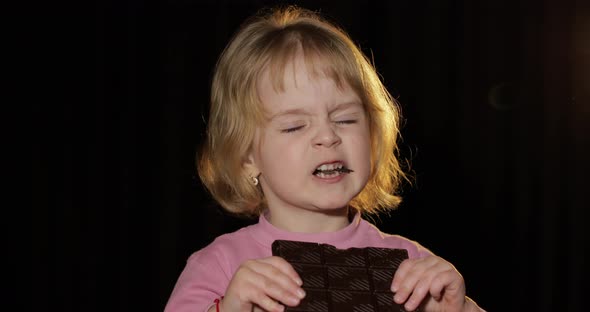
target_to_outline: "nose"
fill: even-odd
[[[314,146],[321,147],[331,147],[337,145],[341,143],[341,139],[339,135],[338,135],[333,127],[335,127],[330,122],[326,122],[319,126],[318,130],[313,140]]]

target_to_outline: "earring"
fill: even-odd
[[[256,186],[259,184],[259,181],[257,177],[251,177],[253,185]]]

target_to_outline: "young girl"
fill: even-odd
[[[272,256],[271,243],[279,239],[330,244],[340,249],[369,247],[402,248],[408,250],[409,258],[400,265],[391,284],[392,300],[411,311],[420,305],[424,311],[483,311],[466,295],[463,278],[452,265],[415,242],[400,236],[385,234],[362,218],[361,214],[372,214],[396,207],[400,201],[396,191],[404,176],[396,156],[400,117],[396,104],[384,87],[374,68],[346,33],[313,12],[291,6],[259,14],[246,22],[222,53],[214,73],[207,142],[200,156],[199,173],[203,183],[224,208],[233,213],[258,216],[258,223],[219,237],[190,257],[169,299],[165,311],[283,311],[286,306],[297,306],[305,295],[300,277],[285,259]]]

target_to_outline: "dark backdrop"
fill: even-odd
[[[396,210],[376,223],[383,231],[405,235],[422,243],[454,264],[466,279],[468,294],[489,311],[582,311],[583,285],[588,279],[588,182],[590,90],[590,15],[585,1],[393,1],[293,1],[312,9],[318,9],[344,27],[367,54],[371,55],[390,92],[400,101],[405,119],[401,154],[411,162],[416,184],[404,187],[404,203]],[[34,288],[27,302],[34,310],[79,311],[161,311],[188,256],[220,235],[252,222],[224,215],[205,193],[196,176],[194,161],[196,148],[203,138],[212,67],[229,37],[243,19],[271,1],[133,1],[98,2],[91,8],[54,6],[48,22],[33,26],[44,58],[40,94],[33,106],[32,175],[32,280],[23,286]]]

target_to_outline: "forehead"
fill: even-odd
[[[274,90],[278,92],[285,90],[286,84],[293,83],[297,85],[298,80],[304,79],[313,80],[319,78],[329,78],[333,80],[338,87],[342,88],[344,84],[353,80],[350,65],[350,60],[346,60],[345,55],[337,55],[328,51],[320,51],[317,47],[309,46],[305,46],[300,43],[295,43],[269,57],[269,58],[263,69],[262,74],[258,81],[268,79],[271,83]]]
[[[309,109],[315,107],[323,103],[329,107],[350,102],[360,102],[359,96],[351,87],[347,80],[336,73],[332,68],[330,62],[326,62],[326,58],[319,56],[306,58],[303,53],[297,53],[292,58],[278,66],[268,66],[263,72],[257,84],[257,93],[266,114],[271,116],[280,111],[296,108],[305,108]]]
[[[302,51],[285,59],[281,62],[276,62],[268,64],[264,69],[258,83],[258,88],[266,88],[270,87],[275,93],[282,93],[290,89],[295,88],[304,87],[306,83],[312,82],[321,79],[329,78],[340,86],[342,83],[341,77],[335,77],[328,63],[323,57],[317,56],[305,56]]]

